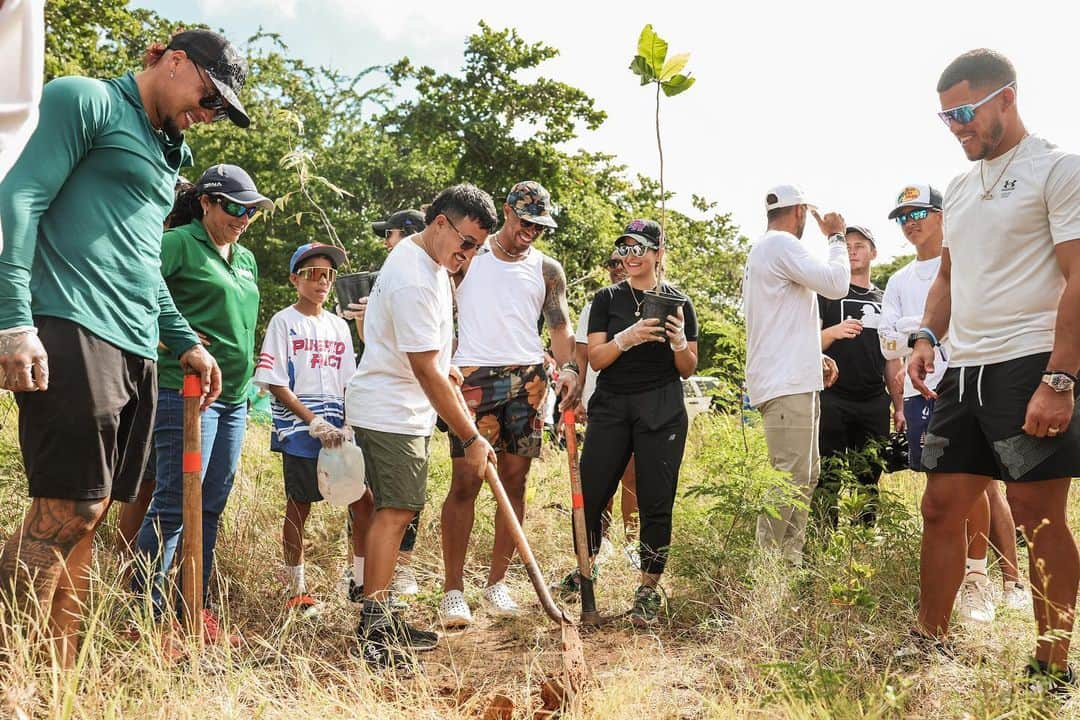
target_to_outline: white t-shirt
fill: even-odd
[[[1041,137],[1030,135],[1021,141],[1010,163],[1011,150],[993,160],[973,164],[969,171],[950,182],[944,197],[944,241],[951,258],[951,320],[949,332],[953,349],[952,366],[969,367],[1001,362],[1052,350],[1058,305],[1066,282],[1053,250],[1056,244],[1080,238],[1080,156],[1061,150]],[[983,183],[994,183],[991,199],[982,199]]]
[[[576,330],[576,335],[575,339],[577,344],[588,344],[588,332],[589,316],[591,309],[591,300],[583,308],[579,317],[579,321]],[[586,362],[585,375],[585,381],[581,400],[583,407],[588,408],[588,402],[596,387],[596,381],[598,373]]]
[[[438,369],[444,376],[449,373],[453,338],[452,295],[449,274],[419,246],[412,236],[401,240],[389,254],[369,297],[364,323],[365,347],[358,369],[348,384],[346,395],[346,410],[350,425],[377,431],[425,437],[432,433],[437,415],[412,370],[406,353],[436,351]]]
[[[827,262],[815,256],[793,235],[787,232],[773,230],[765,233],[755,244],[749,254],[743,278],[743,307],[746,319],[747,343],[746,382],[751,403],[756,406],[776,397],[823,389],[821,356],[820,319],[816,293],[833,300],[846,297],[850,281],[850,268],[846,245],[840,242],[829,242]]]
[[[457,287],[458,315],[458,346],[452,362],[458,366],[500,367],[538,364],[544,362],[544,351],[538,327],[546,292],[543,270],[544,255],[534,247],[522,259],[514,261],[499,260],[493,251],[478,253],[471,261],[464,278]]]
[[[306,315],[291,306],[276,313],[269,323],[253,379],[256,385],[268,390],[271,385],[288,387],[308,409],[337,427],[343,427],[345,419],[345,386],[355,370],[355,356],[350,329],[346,321],[325,310],[315,316]],[[316,458],[322,443],[308,434],[308,425],[275,398],[271,402],[274,431],[271,436],[271,449],[299,457]]]
[[[44,0],[8,0],[0,5],[0,68],[5,69],[0,75],[0,180],[2,180],[17,158],[36,126],[42,89],[44,50],[44,21],[43,16]]]
[[[941,260],[939,256],[925,261],[913,260],[893,274],[886,285],[878,333],[883,355],[888,359],[899,359],[908,357],[911,353],[907,337],[921,329],[927,295],[940,267]],[[926,377],[926,385],[935,390],[947,367],[947,359],[951,354],[949,341],[947,337],[940,339],[945,349],[938,347],[934,372]],[[919,394],[905,372],[904,397],[911,397]]]

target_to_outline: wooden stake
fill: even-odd
[[[182,460],[183,482],[183,526],[181,560],[182,594],[184,609],[184,623],[189,633],[197,638],[200,645],[203,641],[203,564],[201,428],[200,405],[202,393],[202,382],[198,375],[184,375],[183,390],[183,451]]]

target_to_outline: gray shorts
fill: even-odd
[[[358,444],[364,452],[366,481],[373,493],[375,509],[391,508],[420,512],[426,503],[426,485],[430,436],[413,436],[359,428],[354,428]]]

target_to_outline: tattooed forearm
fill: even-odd
[[[545,255],[542,268],[546,289],[546,293],[542,310],[544,319],[549,329],[554,330],[564,327],[569,323],[569,310],[566,297],[566,279],[564,271],[559,262]]]

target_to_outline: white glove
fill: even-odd
[[[316,417],[309,425],[309,435],[320,441],[323,447],[331,448],[340,446],[344,442],[352,442],[352,432],[350,427],[337,428],[322,417]]]
[[[666,340],[663,329],[659,324],[659,320],[651,318],[639,320],[634,324],[616,334],[613,339],[620,351],[625,352],[632,348],[647,342],[662,342]]]
[[[0,331],[0,387],[16,392],[47,390],[49,375],[47,353],[37,334],[37,328],[29,325]]]

